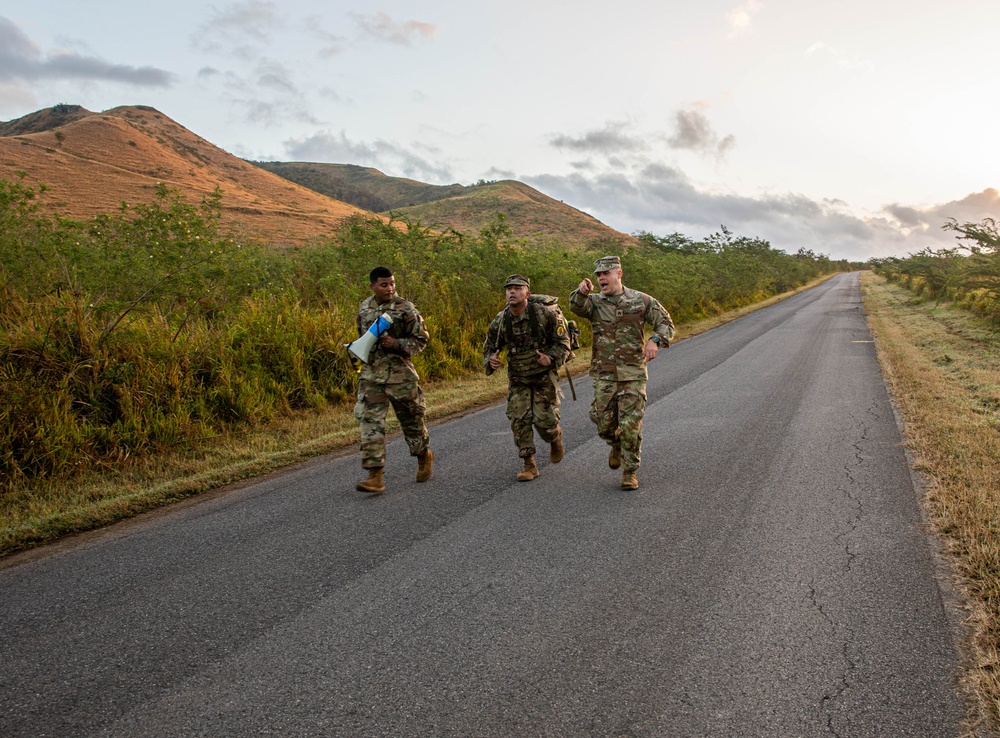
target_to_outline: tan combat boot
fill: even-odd
[[[616,444],[611,446],[611,448],[608,460],[609,467],[612,469],[616,469],[620,468],[622,459],[621,454],[621,446]]]
[[[416,475],[416,482],[425,482],[431,477],[434,457],[434,451],[427,449],[417,456],[418,463],[418,467]]]
[[[554,464],[559,463],[564,458],[565,452],[563,441],[563,437],[561,429],[560,429],[558,437],[550,444],[550,461]]]
[[[357,483],[356,488],[358,491],[365,492],[372,494],[380,494],[385,492],[385,488],[383,478],[383,468],[371,468],[367,470],[368,472],[368,478]]]
[[[522,482],[530,481],[539,476],[539,471],[533,456],[524,458],[524,466],[522,471],[517,476],[517,481]]]
[[[639,485],[636,471],[623,471],[621,485],[621,490],[633,490],[638,489]]]

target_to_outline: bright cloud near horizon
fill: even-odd
[[[842,0],[838,3],[804,3],[799,0],[704,0],[699,3],[598,2],[582,0],[571,6],[523,0],[488,5],[456,0],[392,0],[378,4],[253,0],[145,4],[115,0],[7,0],[0,11],[0,120],[10,120],[58,103],[78,104],[95,112],[122,105],[150,105],[217,146],[246,159],[351,163],[434,184],[510,178],[520,180],[601,220],[616,230],[702,238],[724,227],[739,235],[759,237],[790,253],[805,248],[837,258],[863,260],[955,245],[954,234],[940,228],[950,217],[962,222],[1000,216],[1000,156],[995,123],[1000,114],[994,43],[1000,8],[996,0]]]

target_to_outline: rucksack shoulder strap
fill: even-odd
[[[512,317],[508,307],[505,307],[503,311],[502,325],[500,333],[504,343],[503,345],[512,346],[514,340],[512,324]]]
[[[544,338],[538,315],[539,307],[529,305],[528,309],[529,315],[529,320],[531,331],[537,347],[544,345]]]

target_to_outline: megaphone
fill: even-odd
[[[344,344],[348,351],[363,362],[368,364],[368,357],[372,349],[377,344],[379,337],[392,325],[392,319],[390,315],[386,314],[381,314],[361,337],[349,344]]]

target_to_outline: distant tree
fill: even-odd
[[[706,237],[704,243],[713,251],[720,252],[733,243],[734,239],[734,234],[724,225],[720,225],[721,230]]]
[[[495,246],[505,241],[510,241],[513,237],[513,230],[508,221],[507,215],[502,212],[497,212],[491,220],[480,232],[480,237],[483,241]]]
[[[638,231],[632,234],[635,237],[643,244],[664,252],[691,252],[696,250],[696,242],[687,236],[678,232],[675,232],[666,236],[657,236],[649,232],[643,231]]]
[[[992,253],[1000,251],[1000,234],[996,220],[992,218],[986,218],[979,223],[968,222],[960,224],[952,217],[941,227],[945,230],[957,231],[960,235],[955,237],[961,241],[975,241],[973,245],[964,245],[961,247],[973,253]]]

